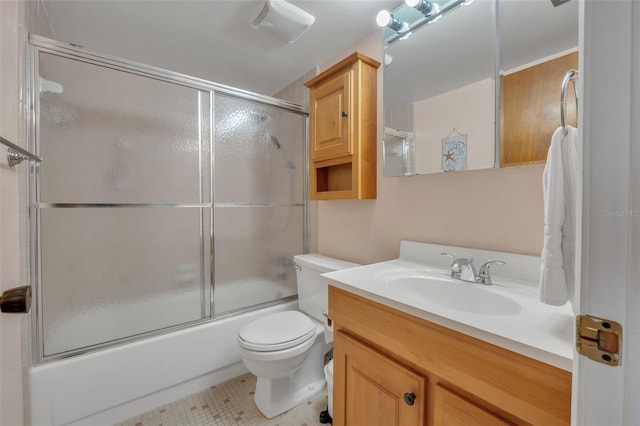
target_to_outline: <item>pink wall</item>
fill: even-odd
[[[542,247],[543,225],[542,175],[543,165],[397,178],[382,178],[382,146],[378,142],[378,194],[376,200],[318,201],[317,248],[319,253],[360,263],[368,263],[397,258],[400,240],[404,239],[417,241],[534,255],[539,255]],[[321,72],[356,49],[380,61],[382,54],[381,35],[376,32],[320,68]],[[382,66],[378,72],[378,141],[382,140],[383,123],[382,92]]]
[[[402,239],[526,254],[539,255],[542,245],[543,215],[541,182],[543,166],[529,166],[519,168],[495,169],[449,174],[422,175],[409,178],[383,178],[378,174],[378,200],[327,201],[318,203],[318,251],[323,254],[361,263],[370,263],[398,257],[399,243]]]

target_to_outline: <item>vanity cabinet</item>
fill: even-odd
[[[464,426],[476,424],[486,426],[504,426],[513,424],[497,415],[448,389],[440,384],[436,384],[434,391],[434,425]]]
[[[360,53],[356,52],[304,84],[310,89],[310,122],[309,126],[310,154],[310,198],[314,200],[343,199],[376,199],[376,177],[377,99],[377,69],[380,63]]]
[[[340,349],[341,357],[344,361],[344,377],[349,386],[346,390],[345,413],[345,424],[354,425],[417,426],[424,424],[426,381],[424,377],[401,364],[344,333],[338,332],[334,341],[335,347]]]
[[[334,425],[430,425],[570,425],[571,373],[558,368],[414,316],[358,295],[330,286],[329,291],[329,315],[334,324]]]

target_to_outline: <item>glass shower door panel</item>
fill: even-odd
[[[70,352],[195,321],[210,316],[211,280],[211,245],[208,239],[212,232],[211,181],[211,93],[143,71],[121,69],[89,54],[72,57],[38,51],[35,73],[38,80],[36,98],[36,150],[45,160],[35,170],[35,200],[37,223],[37,268],[40,345],[44,357]]]
[[[215,255],[214,314],[218,315],[297,294],[293,256],[304,251],[304,212],[305,116],[277,108],[218,94],[215,99],[214,210],[214,251]]]
[[[215,102],[215,195],[217,203],[235,203],[254,204],[267,203],[283,205],[302,204],[304,197],[304,179],[305,119],[303,115],[264,105],[217,94]]]
[[[191,203],[210,202],[210,92],[65,57],[40,52],[39,57],[39,76],[40,80],[38,153],[47,160],[39,165],[39,199],[40,203]]]
[[[296,295],[296,272],[292,257],[303,252],[303,240],[304,212],[302,206],[285,206],[283,207],[219,207],[214,210],[215,219],[215,266],[214,311],[216,316],[224,313],[291,296]]]
[[[44,339],[44,355],[48,356],[194,321],[199,320],[207,314],[203,299],[203,282],[207,282],[210,275],[210,245],[202,240],[201,225],[209,236],[210,208],[45,208],[40,210],[41,230],[41,281],[42,331]]]

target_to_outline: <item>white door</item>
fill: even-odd
[[[618,321],[623,327],[622,366],[612,367],[592,361],[583,356],[576,356],[574,364],[573,402],[572,425],[640,425],[640,349],[639,345],[640,287],[636,284],[640,276],[640,155],[640,33],[640,3],[635,0],[580,0],[580,81],[581,91],[579,125],[583,143],[583,182],[581,250],[577,257],[581,260],[576,312]]]

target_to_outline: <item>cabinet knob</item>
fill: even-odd
[[[414,405],[416,397],[414,393],[405,393],[404,396],[404,400],[406,404],[410,406]]]
[[[348,117],[348,113],[346,111],[342,111],[341,114],[342,117]]]

